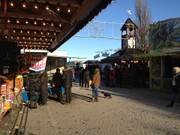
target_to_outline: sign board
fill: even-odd
[[[28,62],[32,63],[30,65],[32,66],[28,69],[35,71],[36,72],[44,71],[46,67],[47,55],[46,53],[32,53],[34,54],[30,54],[30,60],[29,58],[30,61]]]
[[[45,70],[46,66],[47,57],[47,53],[36,53],[28,52],[30,53],[25,53],[25,54],[20,56],[18,60],[19,64],[20,62],[21,68],[21,72],[25,72],[29,70],[27,69],[29,69],[36,72],[40,72]]]

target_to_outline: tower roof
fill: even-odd
[[[129,17],[125,22],[121,28],[121,31],[125,30],[129,24],[131,24],[135,26],[136,29],[137,27],[137,26]]]

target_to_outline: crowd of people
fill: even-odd
[[[51,82],[51,87],[48,86],[48,76],[46,72],[40,73],[36,73],[31,71],[28,75],[24,80],[24,88],[22,92],[22,97],[25,103],[29,104],[29,107],[32,108],[37,108],[38,103],[39,104],[42,105],[46,105],[48,96],[51,92],[57,97],[57,101],[64,103],[64,101],[68,103],[72,102],[71,101],[71,97],[72,77],[72,71],[71,69],[66,67],[63,71],[62,75],[59,68],[56,69],[56,73],[54,74],[52,79]],[[64,97],[66,98],[63,98]]]
[[[122,73],[125,74],[128,72],[122,67],[114,66],[108,67],[110,66],[105,66],[103,70],[98,66],[85,66],[87,67],[83,67],[69,68],[65,67],[65,68],[62,73],[61,73],[59,68],[57,68],[55,73],[53,76],[51,83],[51,90],[56,96],[58,101],[62,103],[64,102],[71,103],[72,97],[71,89],[73,80],[74,81],[79,82],[79,86],[81,87],[90,88],[92,91],[92,101],[98,101],[98,93],[99,87],[103,85],[111,87],[114,87],[118,85],[116,84],[121,84],[122,77]],[[29,90],[29,94],[30,106],[35,108],[37,103],[44,105],[48,102],[47,101],[49,90],[48,85],[47,87],[48,81],[48,77],[46,72],[44,72],[38,75],[34,75],[30,74],[26,85],[26,89]],[[174,103],[177,98],[179,86],[178,80],[180,75],[180,73],[174,72],[173,74],[172,85],[172,89],[173,91],[171,101],[169,105],[166,106],[171,107],[175,104]],[[108,93],[103,93],[106,97]],[[108,95],[110,98],[111,96]],[[138,79],[138,74],[137,77]]]
[[[62,74],[60,73],[60,69],[58,68],[57,67],[56,72],[53,76],[52,81],[52,88],[54,92],[55,92],[57,96],[57,100],[61,102],[62,104],[63,100],[63,93],[65,96],[65,101],[68,103],[70,103],[72,99],[71,88],[72,87],[73,75],[72,69],[70,68],[65,67],[65,69],[64,69]]]
[[[78,67],[74,68],[74,74],[75,74],[74,76],[76,81],[79,82],[79,86],[82,87],[89,88],[89,86],[92,90],[92,101],[96,101],[97,103],[98,99],[98,90],[101,84],[101,79],[100,70],[98,66],[88,66],[84,67]]]

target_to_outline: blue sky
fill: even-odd
[[[63,44],[59,49],[62,50],[67,51],[69,57],[86,57],[87,59],[91,59],[95,56],[97,51],[102,51],[112,49],[120,49],[121,47],[121,41],[119,40],[106,39],[94,38],[81,38],[74,36],[73,37]],[[114,32],[116,36],[121,34],[119,30],[121,28],[122,24],[127,18],[128,16],[127,11],[129,8],[132,12],[131,19],[134,20],[135,18],[134,13],[135,15],[134,7],[135,9],[135,0],[115,0],[104,10],[97,16],[94,19],[94,21],[109,22],[116,22],[119,24],[115,25],[115,32]],[[148,2],[151,14],[151,21],[153,22],[170,18],[179,17],[180,17],[180,0],[148,0]],[[87,34],[84,34],[82,29],[77,35],[85,36]],[[88,24],[83,30],[87,29]]]

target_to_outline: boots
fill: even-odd
[[[98,102],[98,97],[95,97],[95,102]]]
[[[94,96],[93,98],[92,96],[92,102],[96,101],[95,100]]]
[[[174,105],[174,101],[170,101],[172,102],[165,107],[173,107]]]

